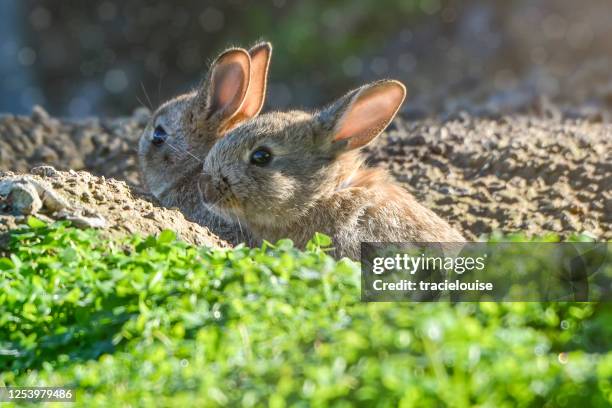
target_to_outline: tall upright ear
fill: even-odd
[[[319,120],[333,142],[345,141],[343,148],[347,150],[359,148],[367,144],[379,135],[389,124],[395,116],[404,100],[406,95],[406,89],[402,83],[394,80],[385,80],[372,83],[352,91],[318,114]]]
[[[211,68],[206,83],[199,91],[196,99],[198,122],[205,120],[209,128],[219,131],[230,128],[238,115],[245,101],[249,86],[251,64],[250,57],[246,50],[239,48],[227,50],[216,59]]]
[[[250,82],[246,98],[240,112],[247,118],[251,118],[259,114],[265,102],[267,82],[268,72],[272,51],[272,45],[268,42],[263,42],[254,46],[248,51],[251,59]]]

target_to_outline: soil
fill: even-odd
[[[471,240],[498,230],[507,233],[522,232],[532,236],[552,232],[564,237],[576,233],[584,233],[600,239],[612,240],[612,125],[581,120],[518,115],[511,115],[498,119],[476,118],[465,114],[445,121],[433,120],[412,121],[396,120],[392,126],[368,152],[370,162],[386,166],[402,184],[427,206],[448,219]]]
[[[61,219],[68,219],[78,226],[100,228],[105,235],[116,236],[137,233],[144,236],[156,234],[166,229],[174,230],[180,239],[193,244],[216,247],[229,247],[228,243],[220,239],[204,227],[186,220],[178,210],[162,208],[152,203],[147,196],[135,194],[124,181],[95,176],[83,171],[77,172],[73,170],[66,172],[56,171],[52,166],[35,167],[30,174],[15,174],[11,172],[0,172],[0,192],[9,190],[16,185],[37,185],[41,202],[33,211],[30,205],[27,209],[22,205],[15,205],[15,200],[11,200],[10,194],[6,197],[0,197],[0,233],[25,222],[29,214],[46,221]],[[36,189],[32,189],[36,200]],[[48,200],[50,195],[54,200]]]
[[[397,118],[390,127],[366,152],[371,164],[386,166],[401,183],[419,199],[462,231],[471,240],[496,231],[539,235],[550,232],[565,236],[577,233],[586,233],[598,239],[612,240],[612,126],[595,118],[571,118],[551,109],[539,114],[512,114],[495,118],[472,116],[464,113],[443,118],[412,120]],[[63,195],[107,218],[113,231],[153,233],[170,227],[188,242],[225,245],[205,228],[186,221],[178,211],[163,209],[141,190],[136,155],[137,141],[148,114],[141,109],[130,117],[115,119],[94,119],[76,122],[51,118],[38,106],[30,117],[0,116],[0,170],[24,173],[42,163],[73,172],[59,172],[48,182]]]
[[[86,170],[92,174],[125,181],[134,187],[139,185],[137,150],[139,136],[149,116],[148,109],[137,110],[131,117],[111,119],[90,119],[78,121],[60,120],[50,117],[43,108],[36,106],[30,116],[0,115],[0,170],[24,173],[38,165],[51,165],[60,170]]]

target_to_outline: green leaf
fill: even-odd
[[[31,303],[27,303],[23,305],[22,314],[24,317],[32,321],[36,321],[37,319],[37,309],[35,305]]]
[[[76,303],[80,298],[82,293],[80,289],[81,288],[75,287],[64,297],[64,301],[68,303]]]
[[[176,239],[176,234],[174,231],[170,230],[163,230],[159,235],[157,242],[161,244],[166,244],[174,242]]]
[[[19,256],[16,254],[10,254],[10,259],[15,269],[19,269],[22,267],[23,263]]]
[[[35,229],[39,228],[43,228],[47,226],[47,223],[37,218],[32,216],[28,216],[27,221],[28,226]]]
[[[1,258],[0,259],[0,270],[9,270],[15,268],[15,264],[8,258],[4,257]]]
[[[312,251],[313,250],[321,249],[329,246],[332,245],[332,240],[329,236],[322,233],[317,232],[314,236],[307,244],[307,249]]]

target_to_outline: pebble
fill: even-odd
[[[34,105],[32,109],[32,119],[37,122],[42,123],[47,121],[50,119],[49,115],[43,107],[39,105]]]
[[[31,169],[31,173],[35,175],[38,175],[42,177],[55,177],[59,176],[57,171],[54,167],[46,165],[42,165],[44,166],[38,166]]]
[[[0,196],[5,198],[0,200],[0,208],[5,212],[17,215],[25,215],[36,214],[42,208],[43,204],[34,185],[24,180],[9,180],[11,179],[0,182]]]
[[[425,137],[421,135],[417,135],[409,138],[404,141],[405,145],[412,146],[416,146],[425,145],[426,141]]]

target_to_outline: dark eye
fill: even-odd
[[[165,141],[167,137],[167,134],[164,128],[160,126],[157,126],[154,130],[153,134],[152,143],[153,145],[158,146],[162,145]]]
[[[264,148],[258,148],[251,154],[250,159],[251,164],[253,164],[259,166],[264,166],[268,164],[271,160],[272,159],[272,155],[268,149]]]

